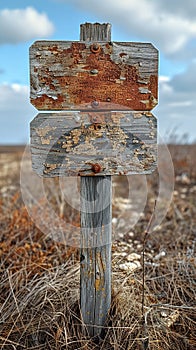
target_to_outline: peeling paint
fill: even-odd
[[[30,92],[31,102],[37,109],[44,110],[79,109],[86,109],[88,104],[94,101],[99,101],[101,109],[104,104],[104,109],[122,109],[122,107],[134,110],[150,110],[156,105],[158,96],[158,52],[151,44],[135,43],[99,43],[99,48],[96,52],[92,51],[91,43],[77,42],[59,42],[41,41],[33,44],[30,49],[30,74],[31,90]],[[150,101],[152,94],[154,97],[154,101]],[[143,97],[144,93],[146,97],[144,101]]]
[[[137,111],[139,112],[98,112],[77,112],[77,120],[75,120],[75,112],[49,113],[38,115],[31,124],[31,147],[33,168],[38,174],[46,177],[79,175],[80,176],[91,176],[127,174],[144,174],[151,173],[156,167],[157,151],[156,118],[149,112]],[[99,164],[99,168],[94,166]],[[47,126],[43,124],[47,122]]]
[[[44,169],[44,174],[46,174],[50,173],[50,172],[58,167],[58,164],[50,164],[44,163],[45,171]]]
[[[151,94],[151,91],[146,88],[142,87],[139,87],[139,90],[141,94]]]
[[[50,136],[49,134],[46,138],[46,136],[49,132],[53,131],[57,128],[55,127],[51,127],[48,125],[42,128],[38,128],[37,127],[36,132],[40,137],[42,146],[43,145],[49,145],[52,138],[51,134]]]
[[[158,100],[151,94],[149,99],[143,100],[140,101],[144,104],[145,104],[147,110],[151,110],[152,109],[158,104]]]

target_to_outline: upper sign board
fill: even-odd
[[[96,108],[106,110],[119,110],[150,111],[158,104],[158,51],[152,44],[148,43],[94,42],[74,41],[76,42],[64,41],[37,41],[30,47],[30,93],[31,103],[39,110],[87,110]]]

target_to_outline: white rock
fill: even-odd
[[[134,233],[132,232],[128,232],[128,236],[131,237],[135,236],[134,235]]]
[[[139,261],[134,261],[136,262],[127,262],[123,264],[121,264],[119,265],[119,269],[123,270],[124,271],[134,272],[136,270],[141,268],[141,265]]]
[[[135,244],[139,244],[139,241],[138,240],[134,240],[133,243]]]
[[[114,251],[113,256],[126,257],[127,255],[127,253],[125,252],[115,252]]]
[[[141,256],[140,255],[135,253],[132,253],[128,255],[126,259],[129,261],[131,261],[140,260],[141,258]]]
[[[112,222],[115,226],[117,224],[118,220],[118,219],[114,217],[112,220]]]
[[[166,256],[166,252],[164,251],[162,251],[154,257],[155,260],[159,260],[161,258]]]
[[[127,247],[132,249],[133,247],[132,241],[128,240],[129,243],[127,243]]]
[[[176,181],[179,182],[183,183],[184,184],[188,184],[186,185],[190,184],[191,181],[190,180],[187,174],[186,173],[182,173],[180,176],[176,176]]]
[[[124,236],[124,234],[122,233],[118,233],[119,238],[123,238]]]
[[[188,189],[185,187],[181,189],[182,194],[183,193],[187,193]]]

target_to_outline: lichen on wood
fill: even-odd
[[[93,113],[86,112],[76,113],[72,112],[52,113],[43,113],[38,115],[31,123],[31,148],[33,169],[41,176],[49,177],[75,175],[83,176],[112,175],[149,174],[156,168],[157,157],[156,153],[157,143],[156,118],[149,112],[137,111],[139,112],[102,112],[98,111]]]

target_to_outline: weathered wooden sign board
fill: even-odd
[[[158,97],[157,78],[158,80],[158,51],[150,44],[140,43],[100,42],[95,42],[89,41],[85,42],[53,41],[38,41],[33,44],[30,49],[30,74],[31,92],[30,90],[31,103],[39,110],[91,109],[93,101],[97,101],[101,109],[130,109],[136,111],[150,110],[156,106]]]
[[[33,44],[30,49],[30,94],[31,102],[37,109],[46,112],[38,114],[30,124],[32,165],[37,174],[44,177],[50,177],[76,175],[81,177],[80,185],[81,213],[81,268],[80,299],[81,315],[87,330],[91,336],[99,335],[106,320],[111,301],[111,249],[112,215],[111,204],[112,196],[111,175],[149,174],[156,168],[157,131],[156,119],[150,111],[158,104],[158,51],[151,44],[135,43],[120,43],[111,41],[111,24],[87,24],[81,25],[80,40],[75,42],[65,41],[40,41]]]
[[[127,175],[140,173],[147,174],[152,172],[156,166],[156,143],[157,131],[156,118],[149,112],[109,112],[103,112],[91,113],[87,112],[75,113],[71,112],[57,113],[43,113],[38,115],[31,123],[31,142],[32,162],[33,168],[40,176],[49,177],[61,176],[109,175]]]

